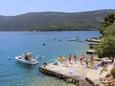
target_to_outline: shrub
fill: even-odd
[[[111,73],[114,79],[115,79],[115,68],[112,68]]]

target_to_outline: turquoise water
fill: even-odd
[[[70,31],[72,32],[0,32],[0,86],[72,86],[74,85],[65,82],[56,78],[44,75],[40,73],[38,69],[39,65],[45,62],[52,62],[56,61],[56,57],[62,55],[67,57],[69,53],[74,53],[78,56],[82,54],[85,54],[85,52],[88,47],[88,43],[84,41],[86,40],[84,39],[94,36],[98,36],[99,34],[99,32],[95,31],[78,31],[80,32],[74,31]],[[22,64],[15,62],[14,56],[21,55],[24,51],[28,51],[33,53],[33,57],[34,56],[40,55],[41,59],[39,62],[39,64],[34,66]],[[81,41],[67,41],[70,40],[75,37],[76,37]],[[12,59],[8,61],[8,57],[12,57]],[[43,44],[46,44],[44,47]]]

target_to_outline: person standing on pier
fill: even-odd
[[[90,60],[90,64],[91,68],[93,68],[95,64],[94,62],[94,58],[93,55],[91,55]]]
[[[74,63],[76,63],[76,57],[77,59],[76,54],[74,54],[73,59]]]
[[[71,63],[71,52],[68,58],[69,63]]]

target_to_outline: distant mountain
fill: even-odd
[[[113,11],[115,11],[115,10],[98,10],[96,11],[80,12],[71,13],[59,12],[36,12],[28,13],[20,15],[14,16],[0,16],[0,31],[61,31],[65,30],[69,31],[76,30],[98,30],[99,25],[101,24],[105,16]]]

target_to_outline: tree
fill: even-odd
[[[97,50],[96,54],[97,53],[99,57],[115,57],[115,12],[112,13],[108,15],[106,15],[108,16],[104,18],[104,22],[102,24],[100,28],[100,32],[102,35],[102,40],[100,44],[101,45],[96,46],[96,52]]]
[[[115,36],[111,35],[104,37],[103,40],[102,40],[100,45],[96,47],[97,52],[100,58],[101,57],[115,57]]]
[[[113,12],[109,14],[104,18],[104,21],[101,25],[100,29],[100,33],[104,36],[106,34],[105,31],[106,33],[105,28],[106,28],[108,32],[109,29],[111,29],[106,27],[108,27],[114,23],[115,21],[115,12]]]
[[[114,23],[113,23],[107,27],[105,28],[103,32],[105,36],[111,35],[115,35],[115,20]]]

